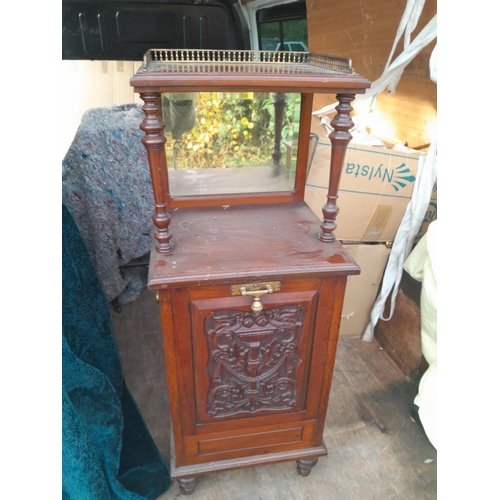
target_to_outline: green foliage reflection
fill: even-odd
[[[226,168],[269,165],[271,161],[271,153],[273,148],[275,127],[273,97],[272,93],[196,93],[194,98],[195,118],[195,126],[175,139],[167,132],[167,149],[169,166],[178,169],[205,168]],[[286,95],[287,100],[282,129],[282,140],[297,142],[300,112],[300,94],[292,93]],[[167,124],[171,121],[170,116],[163,116]]]

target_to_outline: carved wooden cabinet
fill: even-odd
[[[155,207],[156,242],[151,253],[149,288],[157,290],[163,331],[172,427],[171,477],[178,479],[183,494],[193,493],[200,474],[283,461],[296,461],[298,473],[305,476],[327,451],[322,439],[347,275],[358,274],[359,269],[334,236],[340,173],[352,126],[350,102],[371,84],[352,70],[349,59],[294,52],[150,50],[131,84],[145,102],[142,128],[152,176]],[[312,99],[316,92],[336,93],[339,103],[333,125],[329,191],[325,193],[324,220],[320,223],[304,201],[309,152]]]

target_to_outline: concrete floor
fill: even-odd
[[[324,436],[329,455],[320,459],[308,478],[298,476],[294,462],[255,467],[203,476],[191,498],[207,500],[344,500],[435,499],[437,495],[437,453],[410,414],[417,387],[406,380],[400,371],[376,343],[366,343],[358,339],[341,339],[339,343]],[[154,292],[145,290],[137,301],[122,306],[122,313],[112,312],[115,333],[121,356],[125,380],[139,407],[154,439],[166,462],[170,462],[169,425],[169,412],[159,314]],[[183,498],[175,481],[158,500],[170,500]]]

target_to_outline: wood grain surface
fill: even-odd
[[[184,208],[173,211],[170,225],[175,251],[167,256],[152,250],[149,280],[150,288],[157,289],[166,287],[224,283],[245,275],[250,280],[271,280],[275,277],[286,278],[359,274],[359,268],[338,242],[325,243],[318,240],[319,226],[318,219],[305,202],[288,204],[195,208]]]
[[[394,41],[400,20],[407,3],[401,0],[385,0],[352,2],[348,0],[336,0],[334,4],[329,0],[306,0],[308,29],[308,46],[310,51],[351,58],[354,70],[373,82],[382,75]],[[394,138],[407,143],[411,148],[429,143],[437,115],[437,85],[430,79],[429,58],[436,44],[435,39],[417,55],[407,66],[394,94],[390,95],[385,91],[378,96],[375,113],[378,114],[373,133],[385,135],[387,140]],[[411,37],[412,41],[437,12],[437,0],[428,0],[425,4],[419,21]],[[333,90],[330,94],[316,94],[313,109],[317,110],[336,101]],[[403,50],[403,36],[394,52],[397,57]]]

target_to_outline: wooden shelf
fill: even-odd
[[[164,255],[152,250],[149,280],[149,287],[155,289],[196,284],[209,284],[226,283],[243,274],[252,280],[263,276],[271,280],[273,276],[306,277],[359,274],[359,268],[338,241],[326,244],[318,239],[318,218],[304,202],[271,205],[250,205],[223,207],[187,208],[175,210],[172,214],[171,225],[175,250],[170,254]]]

